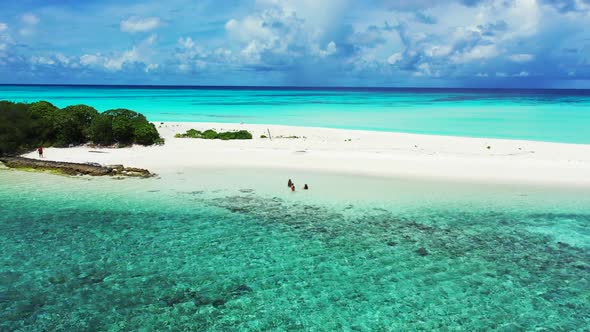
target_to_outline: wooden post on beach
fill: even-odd
[[[268,133],[269,135],[269,139],[272,140],[272,136],[271,136],[269,128],[267,128]]]

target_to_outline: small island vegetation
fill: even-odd
[[[145,145],[160,144],[164,142],[154,125],[148,121],[144,115],[127,109],[119,109],[109,110],[101,113],[89,105],[73,105],[61,109],[46,101],[41,101],[33,103],[15,103],[8,101],[0,101],[0,155],[11,155],[27,151],[42,146],[66,147],[89,143],[110,146],[116,144],[120,146],[135,144]]]
[[[178,138],[190,138],[209,139],[232,140],[239,140],[252,139],[252,134],[245,130],[234,131],[224,132],[219,132],[219,133],[212,129],[209,129],[202,132],[194,129],[190,129],[183,134],[176,134],[175,137]]]

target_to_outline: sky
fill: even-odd
[[[590,88],[590,0],[230,0],[18,0],[0,0],[0,84],[107,84],[196,85],[331,86],[556,88]]]

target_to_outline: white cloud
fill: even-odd
[[[187,38],[180,37],[178,41],[178,42],[183,48],[187,49],[191,49],[195,46],[195,42],[193,41],[191,37],[185,37]]]
[[[23,15],[22,15],[21,19],[24,24],[31,25],[37,25],[40,21],[40,19],[35,15],[31,13],[27,13]]]
[[[219,48],[214,51],[214,54],[225,57],[231,56],[232,52],[231,50],[222,48]]]
[[[0,23],[0,52],[1,52],[7,50],[10,39],[7,33],[5,32],[8,30],[8,26],[4,23]],[[0,57],[4,56],[4,54],[0,53]]]
[[[118,55],[107,56],[99,53],[95,54],[86,54],[80,57],[79,61],[82,65],[102,68],[114,72],[123,70],[126,65],[140,64],[144,66],[144,71],[147,72],[152,71],[159,68],[159,64],[155,63],[151,60],[152,51],[150,47],[155,43],[156,35],[152,35],[128,50],[123,52]]]
[[[452,56],[451,59],[454,63],[460,64],[480,60],[484,60],[496,57],[499,53],[495,45],[478,45],[462,53],[457,54]]]
[[[226,69],[239,61],[238,56],[243,52],[247,52],[246,48],[236,55],[231,50],[224,48],[217,48],[213,50],[210,50],[203,47],[195,40],[190,37],[181,37],[178,40],[174,56],[175,59],[174,64],[177,70],[184,73],[190,72],[194,70],[201,71],[215,67],[222,67]]]
[[[60,53],[57,53],[55,57],[57,61],[65,66],[67,66],[71,63],[71,59],[67,57]]]
[[[60,66],[72,68],[80,68],[81,59],[76,57],[69,57],[59,53],[56,54],[51,56],[33,56],[29,58],[29,63],[34,66],[38,65],[39,66]]]
[[[205,59],[211,56],[211,53],[206,51],[199,45],[190,37],[182,37],[178,39],[178,47],[175,56],[178,64],[177,65],[178,69],[182,72],[187,72],[196,67],[198,69],[202,69],[206,67],[206,62],[202,59]]]
[[[440,77],[441,75],[440,71],[432,69],[429,63],[421,63],[421,64],[417,66],[418,71],[414,72],[414,76],[423,76],[436,77]]]
[[[320,57],[324,57],[329,56],[337,52],[336,42],[332,41],[330,42],[329,42],[325,50],[320,50],[319,53]]]
[[[30,61],[32,64],[41,65],[53,65],[57,63],[53,60],[53,59],[45,57],[39,56],[34,56],[32,57],[31,57]]]
[[[526,54],[522,53],[524,54],[513,54],[508,57],[511,61],[521,63],[532,61],[534,59],[534,55],[530,54]]]
[[[238,8],[217,28],[222,30],[212,34],[197,29],[191,37],[186,35],[163,46],[160,54],[148,46],[154,38],[128,45],[114,44],[88,54],[80,53],[74,58],[58,55],[55,51],[76,52],[74,47],[95,49],[96,45],[83,45],[79,39],[54,41],[52,50],[30,50],[14,47],[17,43],[3,38],[20,37],[23,44],[35,44],[17,34],[41,33],[40,25],[46,25],[48,17],[36,11],[28,17],[17,15],[15,24],[0,23],[0,59],[21,57],[25,61],[47,66],[84,66],[111,72],[133,70],[149,72],[165,69],[193,72],[227,73],[234,70],[263,77],[272,76],[300,84],[306,79],[340,76],[351,81],[367,78],[380,85],[379,81],[393,79],[402,83],[412,75],[427,77],[443,76],[463,80],[468,77],[512,78],[531,71],[533,77],[566,75],[574,70],[581,79],[585,74],[581,67],[590,63],[589,53],[582,46],[589,34],[581,30],[583,18],[590,18],[589,13],[562,12],[545,0],[468,0],[473,5],[465,6],[466,0],[443,0],[439,1],[417,0],[379,0],[371,7],[349,0],[253,0],[247,9]],[[119,18],[120,31],[139,34],[140,41],[165,24],[162,11],[141,9],[134,11],[138,16]],[[424,3],[420,17],[414,10],[405,10],[402,5],[393,5],[386,11],[378,3]],[[190,18],[188,11],[169,23],[171,27],[186,31]],[[200,17],[203,25],[217,24],[219,17],[210,11],[211,17]],[[537,61],[548,62],[542,71],[534,70],[527,64]],[[555,44],[554,51],[548,53],[543,51],[544,42]],[[565,3],[583,4],[585,0],[559,0]],[[44,26],[50,34],[60,27]]]
[[[19,33],[24,36],[28,36],[33,35],[35,31],[32,29],[28,28],[24,28],[19,30]]]
[[[35,32],[35,27],[40,21],[40,20],[36,15],[29,13],[27,13],[23,15],[22,14],[21,19],[22,23],[23,21],[24,27],[19,30],[20,35],[25,36],[30,36],[34,34]]]
[[[452,47],[447,45],[448,46],[444,46],[436,45],[427,49],[425,53],[429,56],[434,57],[443,57],[449,55],[452,51]]]
[[[147,73],[151,71],[153,71],[159,68],[159,64],[149,64],[145,67],[144,71]]]
[[[102,62],[103,57],[99,54],[91,55],[93,54],[85,54],[80,57],[80,63],[87,66],[99,64],[101,62]]]
[[[540,23],[545,17],[543,11],[536,0],[488,0],[479,2],[476,6],[464,6],[456,1],[440,2],[440,4],[429,6],[425,14],[436,19],[433,24],[424,24],[413,15],[405,15],[403,11],[396,11],[394,16],[378,16],[371,22],[367,22],[365,27],[373,27],[373,34],[381,38],[380,42],[365,47],[373,47],[374,51],[362,49],[362,53],[373,53],[374,57],[364,59],[378,63],[387,64],[396,63],[398,70],[413,70],[415,75],[434,76],[438,73],[445,76],[460,75],[474,75],[468,65],[487,66],[494,59],[506,54],[518,54],[522,52],[514,52],[526,39],[535,38],[543,27]],[[402,45],[395,45],[394,37],[383,33],[378,36],[375,32],[375,22],[382,20],[388,22],[379,28],[383,31],[395,31],[398,35]],[[523,62],[534,60],[534,55],[506,58]],[[377,53],[378,49],[391,41],[389,52]],[[402,47],[401,55],[392,56],[392,50],[398,50]],[[423,62],[429,65],[419,67]],[[359,51],[353,56],[360,56]],[[462,66],[453,66],[458,63]]]
[[[338,6],[334,6],[335,3],[343,3],[347,0],[333,0],[320,2],[309,0],[257,0],[257,10],[244,17],[229,19],[224,26],[230,40],[240,48],[234,54],[242,56],[236,59],[245,64],[263,64],[286,66],[301,61],[317,61],[317,58],[325,58],[339,52],[338,40],[328,39],[327,30],[336,28],[326,23],[332,20],[331,16],[334,12],[323,12],[322,8],[331,8],[338,12]]]
[[[525,71],[521,71],[520,73],[512,75],[515,77],[527,77],[529,76],[529,72]]]
[[[160,19],[156,17],[143,18],[135,17],[131,17],[126,20],[120,22],[120,27],[121,31],[126,32],[132,33],[141,32],[145,32],[150,31],[157,28],[161,23]]]
[[[265,22],[264,17],[249,16],[239,21],[231,18],[225,25],[226,31],[235,39],[245,42],[250,42],[253,40],[258,40],[263,41],[266,43],[274,43],[280,36],[275,35],[269,26]],[[270,16],[270,13],[266,14]]]
[[[399,52],[392,54],[387,60],[388,63],[392,65],[393,65],[398,62],[402,60],[403,59],[403,55]]]
[[[126,63],[131,63],[141,62],[141,56],[138,51],[137,47],[134,46],[131,50],[125,51],[118,56],[112,57],[106,57],[100,60],[103,67],[111,71],[120,71]]]
[[[120,71],[125,63],[132,63],[139,62],[141,59],[140,54],[135,46],[132,49],[124,52],[119,56],[105,59],[104,67],[112,71]]]

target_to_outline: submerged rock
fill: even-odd
[[[119,175],[134,177],[150,177],[155,175],[148,170],[137,168],[126,168],[121,165],[102,166],[102,165],[94,163],[76,163],[42,160],[19,157],[1,157],[0,161],[10,168],[21,169],[32,169],[46,171],[54,171],[65,174],[70,175],[112,176]]]
[[[420,256],[425,257],[423,256],[428,256],[429,254],[429,253],[424,247],[420,247],[420,248],[416,250],[416,253]]]
[[[213,307],[217,307],[216,308],[224,305],[227,302],[223,299],[219,298],[220,299],[215,299],[212,303]]]
[[[244,284],[241,284],[234,289],[232,293],[235,295],[240,295],[246,293],[252,292],[252,288]]]

